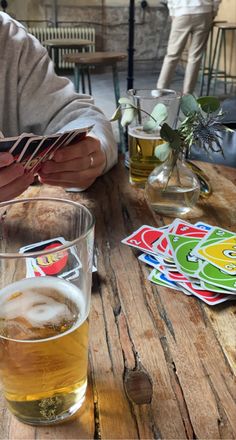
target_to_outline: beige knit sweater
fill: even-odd
[[[95,124],[93,132],[100,140],[102,147],[106,154],[107,162],[105,172],[117,161],[117,146],[114,139],[110,123],[99,109],[93,105],[93,99],[88,95],[76,94],[72,83],[67,79],[56,75],[51,61],[45,48],[43,48],[36,38],[29,34],[23,26],[4,13],[0,11],[0,129],[5,137],[18,135],[24,132],[28,132],[41,135],[50,134],[88,125]]]

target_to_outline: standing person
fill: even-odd
[[[221,0],[167,0],[170,15],[172,19],[171,29],[168,44],[167,51],[157,83],[157,88],[168,88],[169,86],[177,64],[186,45],[188,39],[190,36],[190,43],[188,51],[187,64],[184,77],[183,94],[193,93],[198,77],[201,61],[208,35],[213,23],[214,18],[217,14],[219,5]]]
[[[101,110],[94,106],[92,96],[76,94],[73,85],[68,79],[56,75],[51,61],[46,50],[35,37],[29,34],[23,26],[5,13],[0,13],[0,130],[6,137],[17,136],[24,132],[33,133],[37,135],[48,135],[94,124],[94,128],[85,139],[75,144],[60,148],[55,154],[52,160],[45,162],[39,172],[39,177],[42,183],[66,187],[76,187],[82,189],[89,187],[99,176],[109,170],[117,162],[117,146],[112,131],[111,124],[105,117]],[[12,155],[8,153],[0,153],[0,201],[11,199],[19,195],[33,182],[34,178],[33,174],[24,174],[23,166],[19,163],[15,163]]]

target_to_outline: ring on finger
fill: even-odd
[[[90,168],[93,167],[94,162],[94,158],[92,154],[89,155],[90,161],[90,165],[89,166]]]

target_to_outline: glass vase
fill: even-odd
[[[145,189],[145,196],[148,203],[154,211],[160,214],[177,217],[188,213],[196,204],[199,198],[200,192],[200,185],[197,177],[191,169],[186,163],[184,157],[178,158],[177,162],[172,155],[167,161],[157,166],[148,177]]]

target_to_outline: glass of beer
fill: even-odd
[[[48,425],[66,420],[80,408],[85,398],[87,383],[88,345],[88,322],[90,305],[94,233],[94,217],[86,207],[73,201],[53,198],[21,199],[0,203],[0,230],[1,236],[0,255],[0,376],[3,391],[9,410],[22,422],[34,425]]]
[[[146,182],[149,175],[160,162],[154,153],[156,147],[164,142],[160,136],[160,128],[157,128],[154,132],[148,133],[143,130],[143,125],[150,116],[156,104],[163,103],[167,107],[168,117],[166,121],[171,127],[175,127],[177,122],[179,107],[179,102],[180,96],[176,91],[167,89],[132,89],[128,91],[128,95],[133,101],[136,107],[139,109],[138,114],[134,122],[129,126],[128,131],[129,155],[129,179],[131,184],[140,187],[144,188]]]

